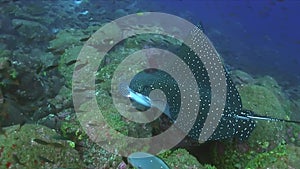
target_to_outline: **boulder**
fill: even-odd
[[[4,128],[6,135],[0,135],[0,140],[1,144],[0,149],[0,157],[1,159],[0,168],[66,168],[84,168],[78,152],[72,147],[69,141],[65,140],[59,140],[53,139],[59,135],[52,130],[44,126],[32,124],[26,124],[20,127],[19,125]]]
[[[178,149],[174,151],[167,151],[159,155],[160,159],[161,157],[169,167],[173,169],[204,169],[209,167],[207,166],[205,167],[200,164],[195,157],[190,154],[189,153],[187,150],[183,149]],[[211,165],[211,169],[213,169],[213,168]]]
[[[13,28],[22,36],[28,40],[35,41],[39,42],[40,41],[50,40],[50,35],[49,31],[47,27],[37,22],[28,20],[20,19],[13,19],[12,22]]]
[[[241,96],[244,109],[253,110],[256,114],[264,116],[268,116],[276,118],[284,119],[288,118],[287,114],[286,114],[282,105],[276,96],[272,91],[265,87],[256,85],[243,85],[238,90]],[[279,144],[284,140],[285,130],[285,123],[279,122],[257,121],[256,127],[248,140],[251,146],[259,148],[263,144],[267,144],[271,147],[277,146]]]

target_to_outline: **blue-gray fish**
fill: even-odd
[[[148,153],[142,152],[136,152],[131,154],[130,154],[127,159],[130,164],[134,167],[138,169],[169,169],[169,168],[165,162],[159,158],[155,156]]]

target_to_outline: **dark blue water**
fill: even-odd
[[[279,83],[290,86],[296,85],[300,84],[300,24],[299,20],[300,12],[300,1],[206,1],[187,0],[181,1],[167,0],[165,1],[157,1],[145,2],[146,9],[153,11],[158,11],[171,13],[189,20],[194,23],[201,22],[208,36],[227,63],[235,68],[241,69],[254,75],[270,75],[276,78]]]

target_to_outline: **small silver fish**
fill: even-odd
[[[119,86],[119,90],[120,94],[135,101],[136,103],[140,104],[140,105],[145,107],[145,109],[147,109],[151,107],[151,102],[150,98],[139,93],[134,91],[135,90],[130,89],[128,85],[124,83],[121,83]]]
[[[162,112],[174,122],[175,121],[173,117],[171,116],[170,109],[168,103],[160,99],[152,99],[149,97],[135,91],[130,88],[129,88],[128,84],[124,83],[121,83],[119,86],[119,90],[120,94],[126,97],[131,99],[134,103],[133,106],[138,110],[145,110],[151,108],[151,107],[156,108]]]

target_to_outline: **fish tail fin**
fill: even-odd
[[[263,120],[273,122],[284,122],[291,123],[300,124],[300,121],[289,120],[277,118],[266,116],[264,116],[256,114],[253,112],[249,110],[244,110],[242,111],[244,112],[239,115],[237,115],[238,118],[243,119],[261,120]]]
[[[155,107],[165,114],[168,118],[169,117],[172,122],[176,121],[175,120],[172,116],[170,110],[170,108],[167,102],[162,100],[152,100],[152,106]]]
[[[121,95],[127,97],[131,96],[130,95],[130,89],[127,83],[123,82],[124,83],[120,83],[118,87],[120,88],[118,88]]]

